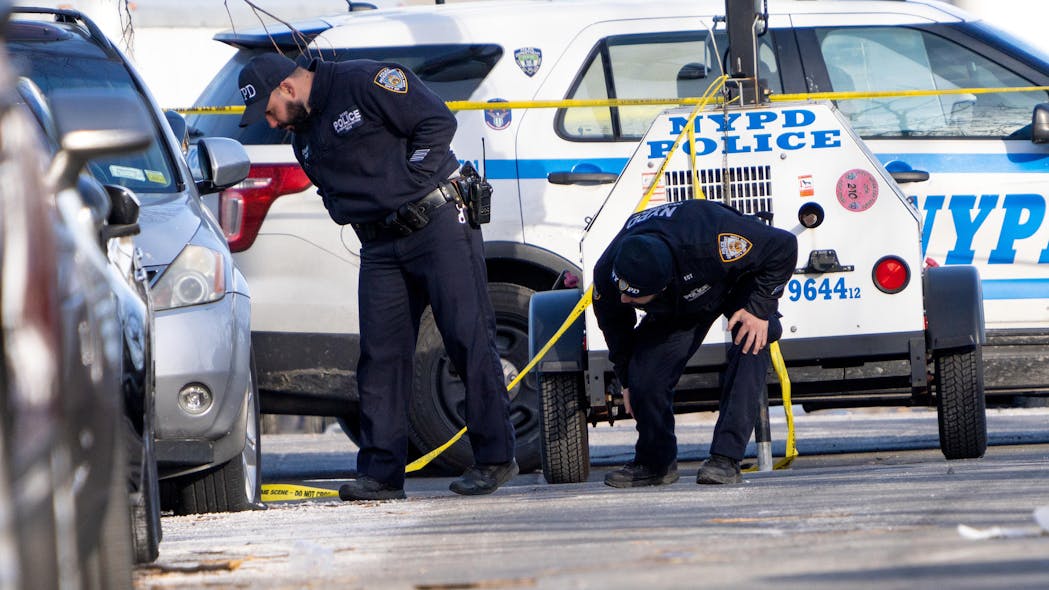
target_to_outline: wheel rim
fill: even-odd
[[[244,476],[244,485],[245,497],[248,502],[254,502],[257,496],[258,467],[258,422],[253,383],[249,375],[249,383],[247,404],[248,413],[245,434],[245,446],[241,456]]]
[[[524,367],[528,361],[528,337],[525,325],[515,316],[497,314],[496,345],[503,371],[504,382],[507,386],[518,375],[520,367]],[[465,426],[465,386],[447,355],[442,355],[435,369],[435,378],[441,407],[446,418],[457,429]],[[522,439],[539,429],[537,383],[534,374],[528,374],[510,393],[509,415],[518,437]]]

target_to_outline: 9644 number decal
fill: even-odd
[[[810,278],[803,281],[799,279],[791,279],[788,284],[788,297],[790,301],[798,301],[802,299],[808,301],[842,299],[861,299],[861,291],[859,287],[847,287],[844,277],[838,279],[832,284],[828,277],[821,280]]]

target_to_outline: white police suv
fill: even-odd
[[[528,302],[532,293],[550,289],[564,269],[582,276],[580,239],[662,106],[504,108],[504,101],[697,97],[720,72],[726,43],[723,0],[695,0],[658,2],[514,0],[411,7],[321,18],[295,24],[295,30],[237,30],[216,37],[240,49],[196,102],[198,106],[240,105],[236,74],[251,56],[278,48],[294,58],[304,53],[330,60],[365,58],[402,62],[446,100],[490,102],[491,109],[459,111],[459,130],[452,146],[460,159],[474,161],[495,187],[491,223],[484,227],[491,291],[499,324],[499,346],[509,378],[527,361]],[[837,101],[839,110],[904,191],[921,220],[920,257],[939,265],[975,265],[981,275],[987,331],[986,380],[989,396],[1049,394],[1049,224],[1045,219],[1049,146],[1031,122],[1046,121],[1049,85],[1049,57],[948,5],[930,0],[769,0],[767,32],[758,38],[759,73],[774,94],[838,91],[893,91],[891,96]],[[248,149],[254,167],[248,181],[222,194],[217,208],[238,264],[251,284],[253,339],[265,412],[340,415],[353,435],[358,325],[356,295],[359,244],[351,228],[332,225],[314,189],[296,165],[287,135],[262,125],[239,130],[236,115],[210,114],[189,117],[202,135],[235,137]],[[412,443],[421,450],[441,444],[462,426],[462,385],[445,357],[433,322],[425,318],[419,338],[412,417]],[[911,387],[889,379],[872,388],[884,366],[838,366],[829,360],[807,388],[802,375],[795,394],[808,405],[910,403]],[[522,469],[538,467],[540,444],[536,379],[529,376],[511,395]],[[878,243],[912,239],[915,232],[869,224],[860,231],[838,232],[836,241]],[[797,278],[785,296],[789,301],[816,303],[840,286]],[[439,458],[445,467],[461,467],[471,456],[462,441]],[[954,89],[959,93],[928,96],[907,91]],[[809,190],[811,179],[798,177],[799,196]],[[896,312],[890,305],[876,312],[888,316]]]

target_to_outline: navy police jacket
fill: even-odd
[[[627,369],[633,350],[636,315],[634,307],[621,302],[617,283],[613,276],[613,263],[623,238],[638,234],[651,234],[666,242],[673,256],[674,274],[668,287],[644,308],[647,323],[666,326],[668,332],[695,327],[721,314],[729,316],[742,308],[759,318],[767,320],[778,313],[778,303],[785,285],[795,270],[797,255],[797,241],[792,233],[771,226],[717,202],[702,200],[689,200],[667,204],[635,213],[609,245],[596,264],[594,274],[594,313],[605,338],[616,374],[622,384],[626,385]]]
[[[332,219],[340,224],[380,221],[404,204],[417,200],[432,191],[459,166],[449,145],[457,127],[456,119],[440,98],[430,90],[408,69],[397,64],[362,60],[352,60],[335,63],[315,60],[307,67],[315,73],[309,97],[310,117],[295,133],[293,140],[294,154],[309,178],[316,186]]]

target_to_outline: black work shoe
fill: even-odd
[[[519,473],[519,467],[515,459],[507,463],[490,465],[475,465],[469,468],[461,477],[450,484],[449,489],[457,494],[466,495],[481,495],[490,494],[507,482]]]
[[[709,458],[703,462],[698,471],[696,480],[697,484],[733,484],[742,482],[740,461],[726,456],[716,454],[712,454]]]
[[[676,461],[671,463],[667,469],[659,471],[653,470],[646,466],[630,462],[620,469],[607,473],[604,480],[605,484],[612,487],[623,488],[663,485],[675,483],[679,478]]]
[[[378,500],[394,500],[407,498],[403,489],[385,484],[365,475],[360,475],[357,479],[342,485],[339,490],[339,498],[345,501]]]

